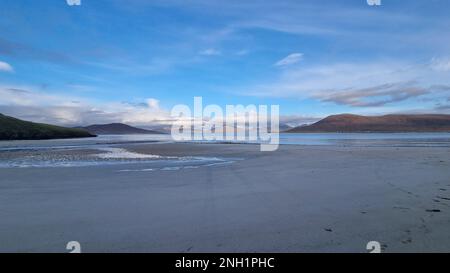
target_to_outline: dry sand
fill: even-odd
[[[337,147],[327,146],[281,146],[277,152],[261,153],[257,145],[187,144],[140,144],[121,147],[133,152],[175,156],[192,155],[240,159],[231,164],[215,165],[189,169],[123,172],[124,165],[59,168],[0,168],[0,252],[66,252],[65,247],[68,241],[80,241],[83,252],[366,252],[367,241],[379,241],[386,252],[450,252],[450,148]],[[133,170],[143,169],[142,163],[125,166]]]

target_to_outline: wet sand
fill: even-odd
[[[47,168],[0,168],[0,252],[67,252],[65,247],[68,241],[80,241],[83,252],[367,252],[366,245],[369,241],[380,241],[385,252],[450,252],[450,148],[390,147],[350,147],[285,145],[275,152],[261,153],[258,145],[186,144],[138,144],[118,146],[131,152],[165,156],[189,156],[226,158],[233,162],[228,164],[213,164],[176,169],[152,168],[143,163],[101,165],[97,166]]]

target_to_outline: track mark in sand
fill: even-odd
[[[439,209],[428,209],[425,211],[430,212],[441,212],[441,210]]]
[[[397,206],[392,207],[395,209],[406,210],[410,210],[410,208]]]
[[[419,198],[420,196],[416,194],[415,194],[412,192],[406,190],[402,188],[397,186],[390,182],[386,183],[395,189],[414,197]]]
[[[439,199],[446,200],[450,201],[450,198],[439,196],[436,197]]]
[[[421,217],[420,219],[422,223],[419,227],[422,231],[423,229],[424,234],[430,233],[430,230],[427,225],[425,220]]]
[[[406,239],[405,239],[401,241],[403,244],[407,244],[412,243],[412,241],[411,230],[407,229],[408,230],[405,230],[406,235]]]
[[[203,219],[201,225],[201,229],[206,231],[212,233],[216,239],[221,239],[220,230],[219,220],[220,216],[217,212],[217,196],[216,189],[213,177],[213,170],[209,168],[204,168],[204,192],[202,209],[203,213]]]
[[[441,188],[438,190],[443,191],[447,191],[447,189]]]
[[[403,244],[407,244],[412,243],[412,239],[411,238],[407,238],[407,239],[402,241]]]

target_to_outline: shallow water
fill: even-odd
[[[450,147],[450,133],[288,133],[280,133],[280,144],[293,145],[317,145],[362,146],[411,146],[415,147],[419,146],[430,147]],[[73,148],[92,148],[109,147],[116,144],[163,143],[169,143],[174,142],[169,134],[163,135],[160,134],[156,135],[102,135],[95,138],[69,139],[45,140],[0,141],[0,151],[11,150],[27,150]],[[210,143],[226,143],[223,141],[200,141]],[[242,143],[242,141],[226,141],[231,142]]]
[[[43,168],[66,167],[82,167],[108,165],[123,165],[122,171],[142,171],[165,170],[176,170],[233,163],[237,159],[232,159],[213,157],[179,156],[168,156],[145,154],[130,152],[121,148],[109,147],[111,148],[102,148],[89,150],[77,149],[62,149],[18,151],[19,150],[0,151],[0,168]]]
[[[147,154],[129,151],[123,148],[116,147],[123,143],[129,145],[143,143],[155,144],[162,143],[167,143],[170,136],[164,135],[125,135],[117,136],[109,135],[96,138],[52,140],[14,141],[8,141],[0,142],[0,168],[29,168],[52,167],[80,167],[106,165],[124,165],[124,171],[177,170],[187,168],[196,168],[202,166],[208,166],[212,164],[232,163],[232,160],[214,157],[172,156],[165,156],[154,154]],[[125,165],[137,165],[144,166],[137,169],[128,170]]]
[[[295,133],[293,134],[280,134],[280,144],[305,145],[326,145],[349,146],[372,146],[415,147],[450,147],[450,133],[302,133],[304,134]]]
[[[87,148],[95,146],[96,147],[107,147],[114,144],[137,143],[143,143],[156,142],[160,143],[167,142],[171,142],[172,140],[170,135],[164,135],[160,134],[154,135],[151,134],[147,135],[103,135],[93,138],[60,139],[48,140],[26,140],[4,141],[0,141],[0,151],[7,150],[39,149],[66,148],[78,148],[83,147]]]
[[[139,163],[142,167],[131,169],[125,168],[121,171],[149,171],[158,170],[171,171],[183,169],[196,168],[203,166],[220,166],[233,163],[235,159],[211,157],[198,157],[190,156],[178,157],[174,156],[170,157],[154,154],[147,154],[132,152],[116,146],[120,144],[125,144],[129,145],[146,143],[154,145],[174,142],[169,135],[104,135],[96,138],[52,140],[0,141],[0,168],[57,167],[73,167],[118,164],[134,164]],[[323,133],[309,133],[307,134],[280,134],[280,144],[285,145],[322,145],[370,147],[450,147],[450,133]],[[222,141],[210,141],[209,143],[225,143]]]

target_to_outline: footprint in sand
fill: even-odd
[[[401,241],[403,244],[407,244],[412,243],[411,231],[409,230],[405,230],[406,234],[406,239]]]
[[[402,241],[403,244],[407,244],[412,243],[412,239],[410,238],[407,239]]]
[[[411,230],[407,229],[408,230],[405,230],[406,235],[406,239],[401,241],[404,244],[408,244],[412,242],[411,234]]]

